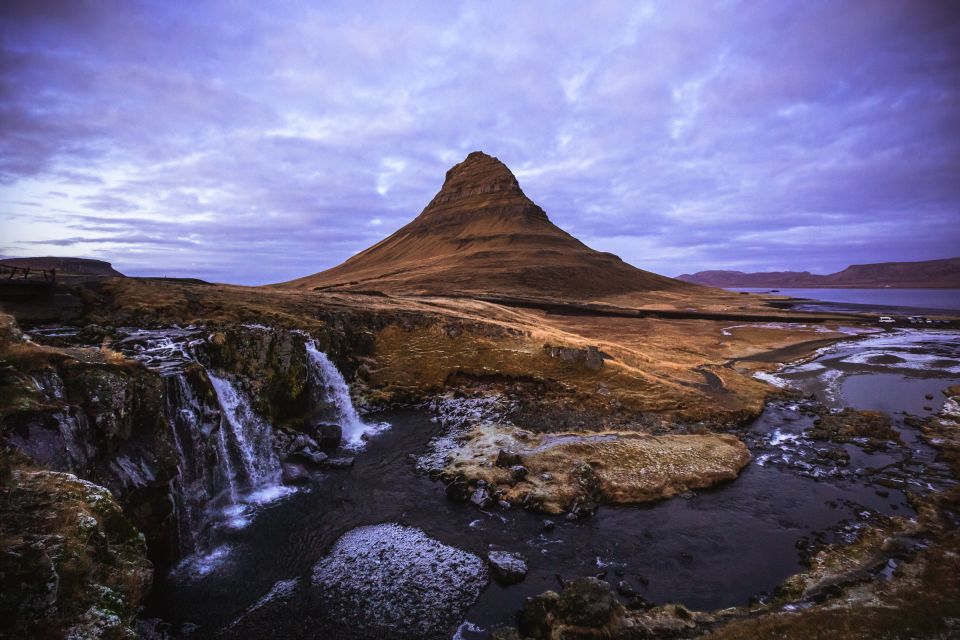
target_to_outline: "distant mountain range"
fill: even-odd
[[[852,265],[841,271],[827,275],[819,275],[804,271],[764,272],[749,273],[727,270],[715,270],[679,275],[678,279],[692,283],[716,287],[758,287],[806,288],[821,287],[866,288],[960,288],[960,257],[914,262],[893,262]]]
[[[125,275],[112,268],[111,263],[94,259],[70,257],[28,257],[26,258],[8,258],[0,259],[0,263],[5,266],[45,270],[55,269],[58,273],[91,276],[106,276],[121,277]]]

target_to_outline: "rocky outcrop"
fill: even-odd
[[[565,582],[561,593],[549,591],[527,599],[522,609],[517,615],[518,629],[499,629],[492,636],[502,640],[520,637],[541,640],[560,638],[567,640],[582,640],[602,638],[610,640],[632,640],[642,638],[672,638],[688,635],[716,620],[712,615],[688,610],[681,605],[668,605],[640,610],[630,610],[621,603],[608,583],[596,578],[584,577]]]
[[[509,425],[486,422],[460,432],[442,455],[429,458],[443,463],[435,470],[453,486],[463,486],[462,494],[477,502],[478,492],[482,494],[480,507],[498,500],[552,514],[590,515],[600,503],[625,504],[647,502],[734,479],[751,458],[747,447],[734,436],[727,434],[652,435],[633,432],[535,434]]]
[[[4,391],[0,406],[0,441],[27,455],[34,464],[56,471],[68,472],[108,488],[124,508],[137,527],[148,533],[152,559],[162,564],[170,559],[170,514],[169,484],[177,473],[177,456],[165,417],[164,388],[160,376],[113,352],[96,349],[45,347],[18,339],[10,331],[0,347],[0,386]]]
[[[848,408],[838,412],[824,412],[805,433],[810,439],[842,443],[856,442],[868,451],[882,450],[891,445],[903,445],[902,441],[897,431],[893,428],[889,416],[879,411],[865,411]]]
[[[45,639],[105,639],[136,638],[132,628],[134,617],[151,584],[152,567],[146,556],[145,539],[130,522],[107,489],[82,480],[71,474],[33,469],[19,465],[9,468],[9,459],[5,459],[0,480],[0,636]]]

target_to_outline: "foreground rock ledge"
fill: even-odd
[[[146,556],[144,538],[126,518],[108,490],[80,479],[71,474],[29,469],[8,469],[0,459],[0,637],[93,639],[136,638],[131,626],[140,603],[152,584],[152,567]]]
[[[552,514],[589,511],[599,503],[622,504],[640,503],[670,497],[688,490],[708,487],[735,478],[751,459],[748,447],[735,436],[727,434],[653,435],[631,432],[536,434],[512,427],[488,424],[475,427],[466,433],[458,448],[451,453],[443,470],[444,475],[463,485],[463,494],[474,495],[478,485],[493,498]]]

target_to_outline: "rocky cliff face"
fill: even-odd
[[[147,558],[144,538],[127,518],[109,491],[70,474],[36,469],[24,464],[9,465],[9,459],[3,458],[0,469],[0,636],[55,640],[63,638],[106,639],[135,638],[132,626],[140,603],[150,587],[153,575],[152,567]]]
[[[319,466],[327,459],[322,449],[340,443],[339,421],[344,399],[327,397],[332,384],[342,396],[346,389],[331,362],[320,372],[310,354],[338,339],[335,331],[315,339],[304,332],[237,323],[211,328],[119,329],[90,325],[81,330],[58,329],[34,333],[37,343],[26,337],[9,316],[0,315],[0,460],[7,472],[3,479],[6,502],[0,508],[29,513],[4,519],[3,543],[6,559],[2,579],[11,629],[51,629],[51,638],[67,627],[106,629],[77,637],[121,637],[149,584],[151,561],[163,572],[180,556],[202,547],[217,510],[243,500],[243,495],[263,485],[281,482],[281,462],[288,458]],[[107,527],[121,527],[136,539],[136,546],[121,550],[128,562],[143,568],[147,579],[116,602],[112,613],[102,614],[89,591],[98,591],[118,562],[108,549],[70,552],[88,556],[69,590],[52,586],[50,594],[24,577],[23,589],[11,591],[7,586],[52,557],[51,576],[65,576],[56,563],[72,540],[48,523],[68,518],[84,521],[91,531],[100,527],[84,509],[89,500],[109,506]],[[77,486],[94,496],[90,500],[74,491]]]

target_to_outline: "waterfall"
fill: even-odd
[[[252,410],[248,399],[227,379],[208,372],[209,379],[217,400],[216,405],[206,405],[198,399],[185,374],[179,373],[165,377],[167,410],[170,431],[179,459],[174,500],[181,553],[189,554],[202,548],[205,529],[220,514],[231,513],[235,524],[240,522],[246,492],[254,492],[280,480],[280,465],[273,448],[270,427]]]
[[[318,350],[314,341],[310,340],[305,343],[309,364],[309,376],[314,402],[318,406],[331,405],[336,413],[335,419],[342,429],[343,440],[349,445],[361,445],[363,435],[377,429],[380,425],[368,425],[362,421],[352,403],[347,384],[340,372],[324,352]]]
[[[208,376],[216,394],[222,411],[223,422],[220,428],[227,427],[232,446],[239,452],[239,461],[248,489],[254,489],[277,482],[280,478],[280,465],[272,444],[271,428],[253,411],[247,398],[227,379],[208,372]]]

